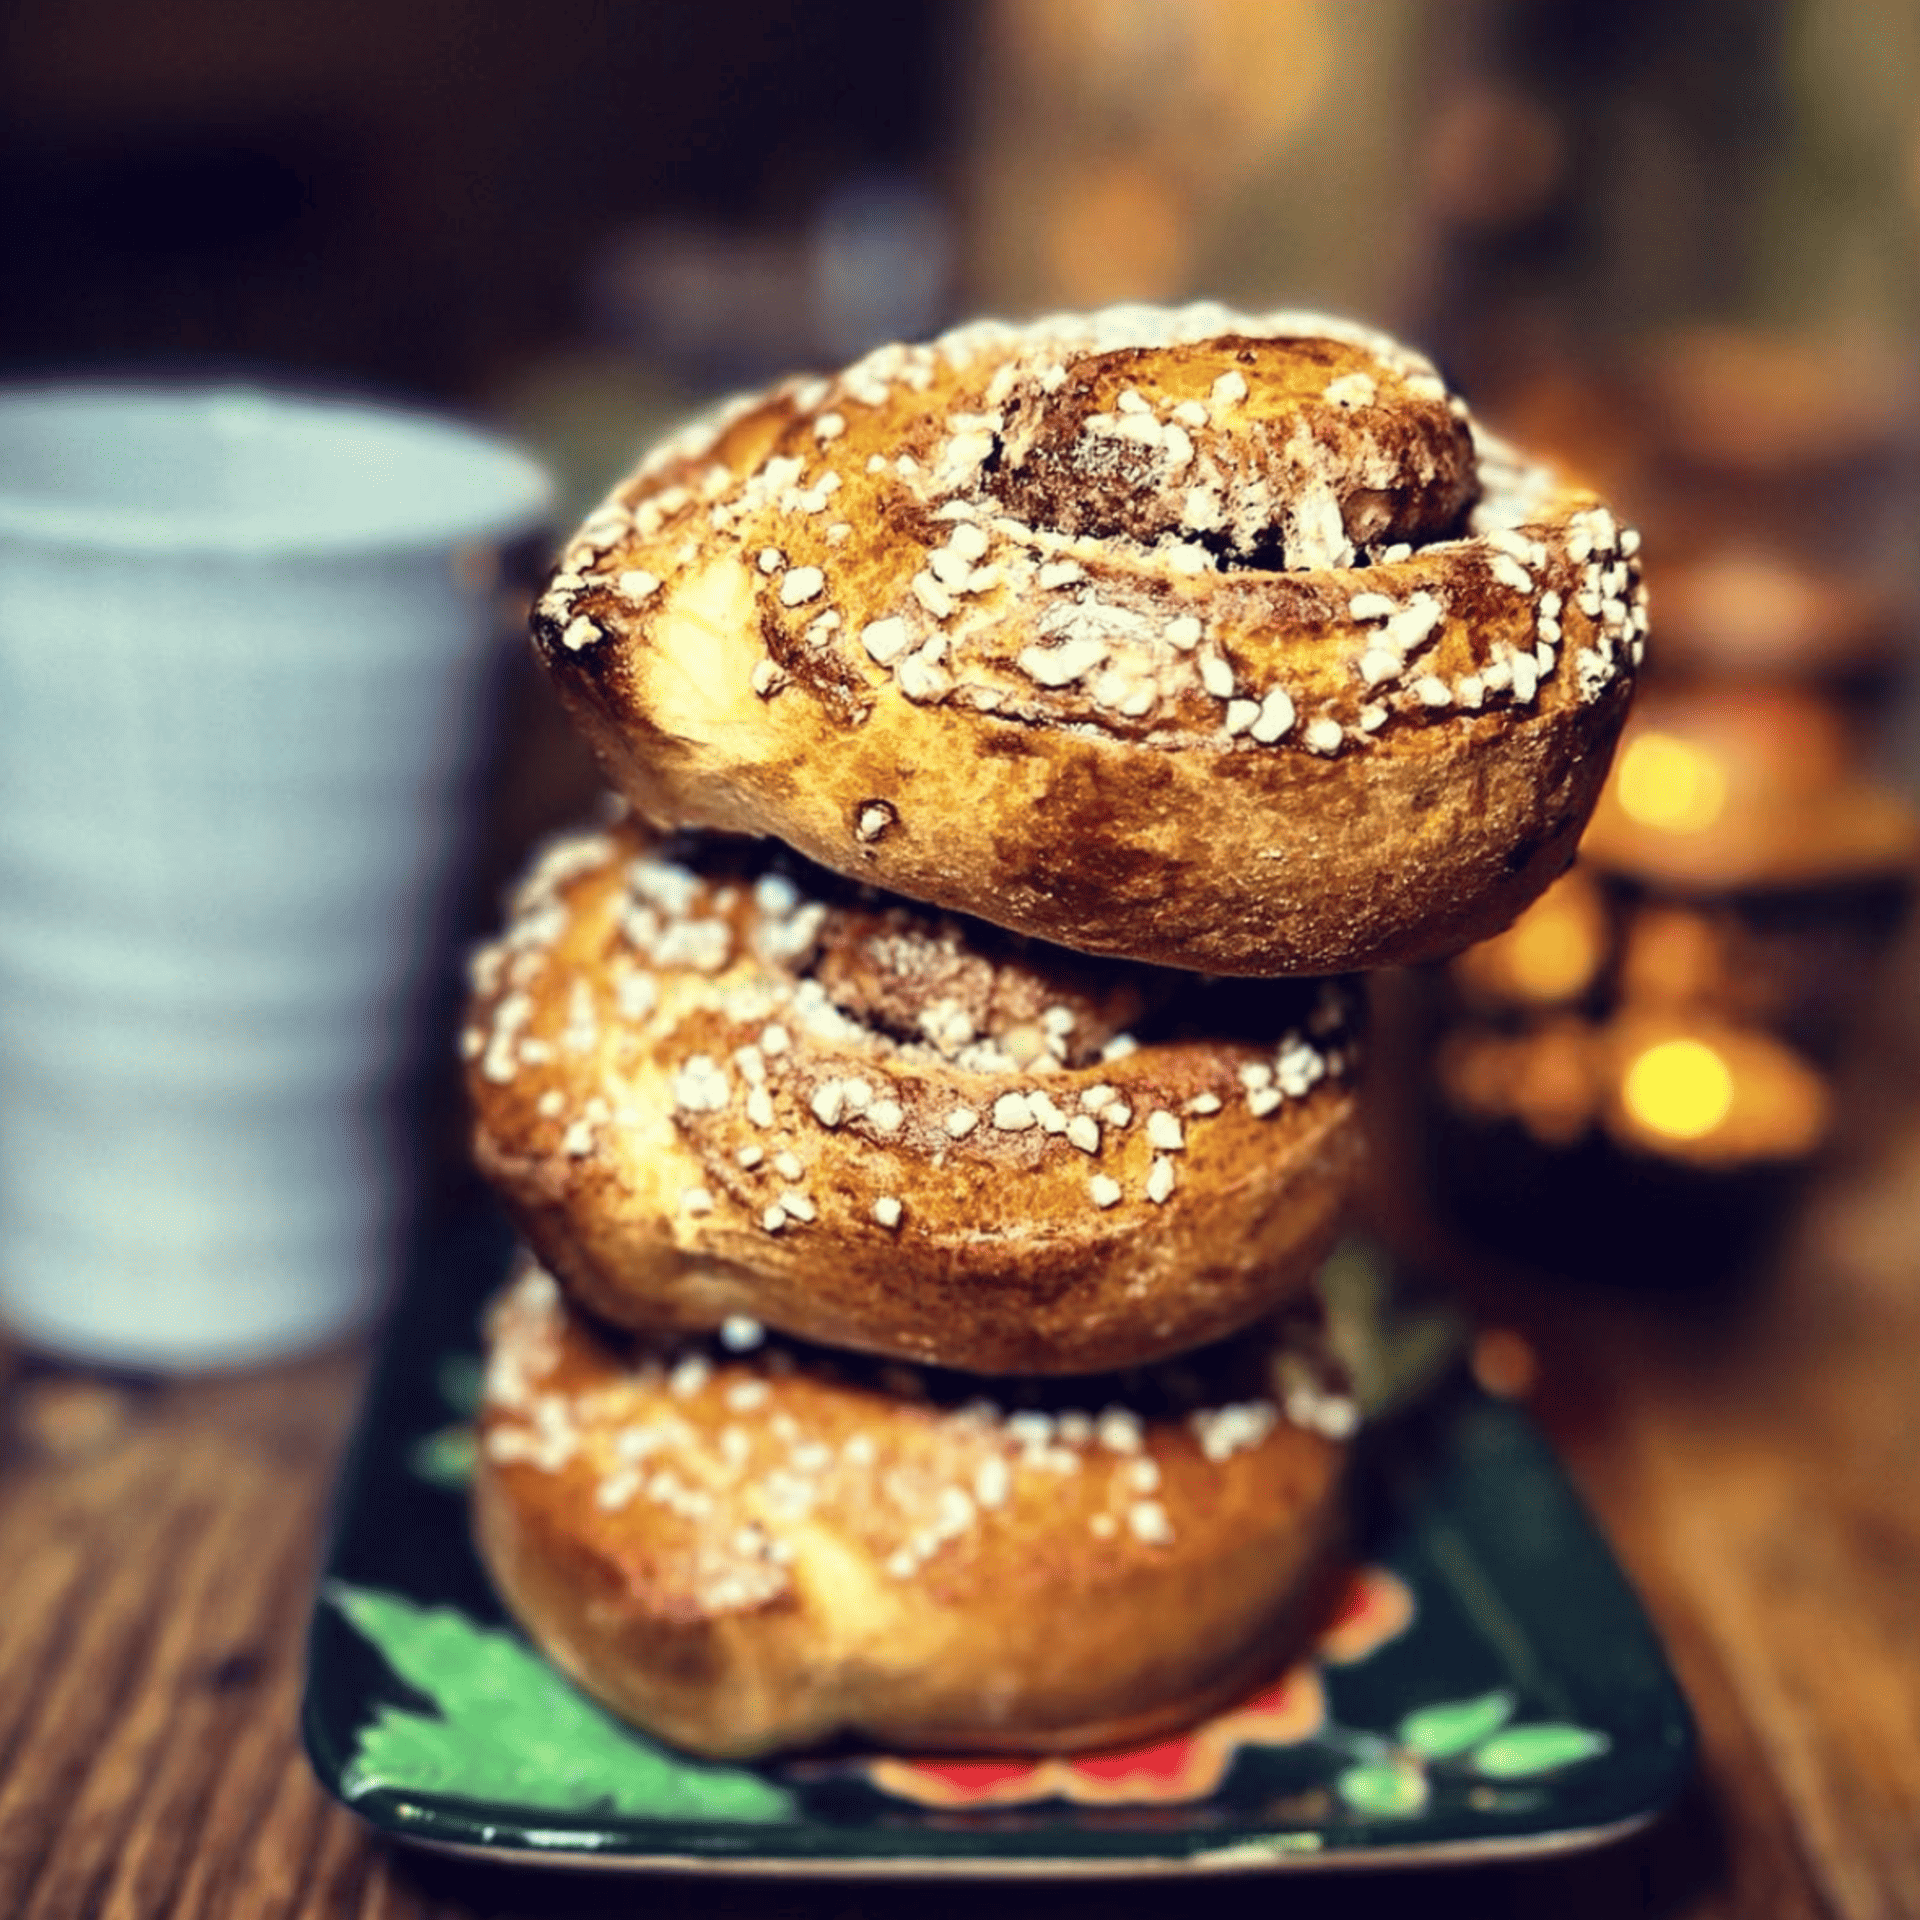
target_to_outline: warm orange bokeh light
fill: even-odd
[[[1514,987],[1531,1000],[1556,1001],[1576,996],[1588,986],[1603,955],[1591,916],[1579,904],[1556,902],[1550,894],[1516,924],[1507,935],[1506,965]]]
[[[1335,0],[1002,0],[992,13],[992,36],[1032,84],[1047,90],[1069,116],[1088,113],[1106,128],[1158,147],[1189,181],[1230,177],[1300,134],[1325,97],[1345,23]]]
[[[1191,262],[1190,211],[1172,182],[1150,168],[1118,161],[1070,175],[1058,187],[1048,231],[1049,264],[1062,298],[1079,305],[1096,306],[1118,299],[1167,299],[1183,291]]]
[[[1750,889],[1839,884],[1881,876],[1910,880],[1920,848],[1920,820],[1904,796],[1879,784],[1863,767],[1850,720],[1834,700],[1803,688],[1700,684],[1648,687],[1581,847],[1581,858],[1603,873],[1650,881],[1703,899]]]
[[[1456,1030],[1442,1047],[1435,1066],[1446,1095],[1455,1108],[1487,1120],[1515,1118],[1538,1140],[1552,1146],[1571,1146],[1587,1133],[1595,1117],[1599,1093],[1591,1025],[1575,1017],[1556,1017],[1515,1036],[1472,1026]]]
[[[1652,1045],[1636,1056],[1628,1068],[1622,1092],[1627,1106],[1635,1118],[1652,1131],[1679,1140],[1697,1140],[1717,1129],[1732,1109],[1734,1085],[1731,1070],[1720,1054],[1700,1040],[1672,1039]]]
[[[1701,832],[1715,824],[1725,808],[1728,790],[1728,774],[1720,759],[1697,743],[1670,734],[1647,732],[1628,743],[1621,756],[1615,781],[1620,807],[1639,825],[1677,833]]]
[[[1606,961],[1610,940],[1608,909],[1596,883],[1585,869],[1577,866],[1561,877],[1504,932],[1471,948],[1454,963],[1453,976],[1475,999],[1551,1007],[1575,1001],[1587,992]]]

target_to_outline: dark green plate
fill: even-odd
[[[696,1764],[609,1720],[558,1678],[504,1620],[466,1540],[466,1417],[478,1385],[477,1312],[503,1271],[508,1247],[497,1224],[479,1217],[445,1236],[397,1307],[338,1497],[335,1532],[311,1630],[302,1730],[320,1780],[374,1826],[415,1844],[553,1864],[765,1873],[1099,1875],[1479,1861],[1592,1846],[1644,1826],[1678,1793],[1692,1764],[1690,1716],[1646,1618],[1546,1446],[1525,1416],[1456,1382],[1368,1435],[1362,1462],[1369,1500],[1358,1565],[1337,1615],[1308,1658],[1265,1693],[1174,1741],[1076,1760],[941,1762],[850,1752],[743,1768]]]

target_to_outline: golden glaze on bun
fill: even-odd
[[[1312,1324],[1247,1333],[1226,1347],[1132,1377],[1035,1387],[971,1382],[770,1345],[735,1354],[719,1343],[654,1351],[608,1340],[565,1304],[553,1279],[529,1267],[494,1310],[475,1494],[476,1541],[505,1601],[546,1653],[581,1686],[628,1719],[695,1753],[742,1758],[846,1733],[918,1749],[1056,1749],[1142,1740],[1220,1705],[1284,1662],[1339,1534],[1339,1487],[1354,1410]]]
[[[979,1371],[1061,1373],[1130,1365],[1220,1338],[1306,1285],[1333,1238],[1360,1152],[1355,1092],[1357,996],[1346,984],[1222,981],[1079,956],[858,888],[763,843],[713,838],[655,845],[632,821],[555,844],[523,885],[504,936],[479,956],[465,1045],[477,1158],[537,1252],[589,1308],[626,1326],[703,1329],[741,1313],[811,1340]]]
[[[925,346],[882,348],[837,378],[790,382],[672,440],[614,492],[573,539],[534,613],[536,647],[614,781],[651,820],[773,835],[838,871],[1076,949],[1215,973],[1328,974],[1442,956],[1498,930],[1569,861],[1623,719],[1645,627],[1633,536],[1599,503],[1479,434],[1425,360],[1377,334],[1305,314],[1248,317],[1206,306],[967,327]]]

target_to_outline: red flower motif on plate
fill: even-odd
[[[1403,1581],[1383,1567],[1363,1566],[1350,1573],[1307,1657],[1245,1701],[1176,1736],[1139,1746],[1071,1756],[969,1758],[948,1760],[874,1757],[863,1764],[872,1785],[919,1804],[944,1808],[991,1808],[1060,1798],[1081,1804],[1165,1804],[1203,1799],[1217,1788],[1241,1746],[1289,1746],[1313,1738],[1326,1721],[1320,1666],[1353,1664],[1404,1631],[1413,1619],[1414,1599]]]

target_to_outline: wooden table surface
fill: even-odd
[[[1698,1714],[1704,1754],[1700,1780],[1670,1816],[1641,1838],[1579,1858],[1492,1871],[1213,1881],[1174,1896],[1222,1915],[1425,1913],[1920,1916],[1920,1040],[1897,1020],[1856,1077],[1848,1135],[1764,1280],[1714,1303],[1599,1295],[1511,1279],[1480,1284],[1477,1310],[1523,1332],[1540,1362],[1532,1398],[1650,1605]],[[26,1920],[85,1915],[410,1920],[619,1913],[898,1914],[962,1911],[1104,1916],[1168,1903],[1168,1885],[769,1884],[564,1876],[439,1862],[387,1847],[323,1794],[307,1770],[295,1732],[302,1638],[331,1479],[367,1359],[358,1348],[233,1379],[139,1387],[0,1355],[0,1915]]]

